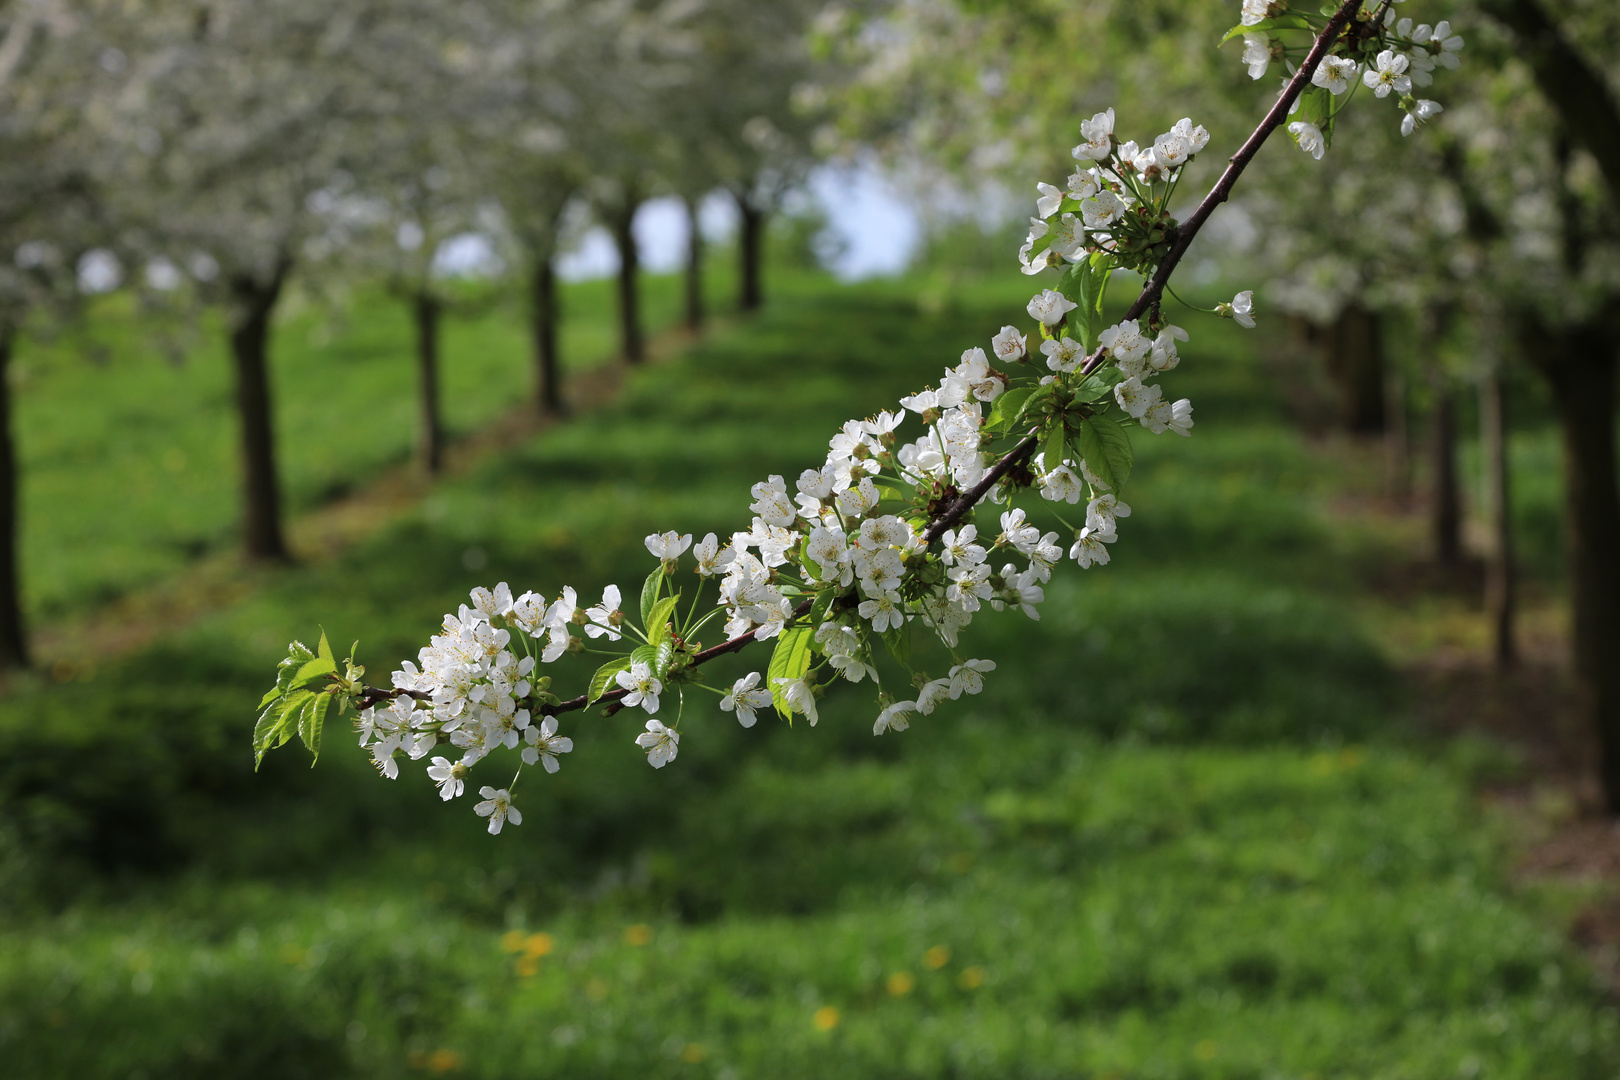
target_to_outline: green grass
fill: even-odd
[[[0,703],[0,895],[12,913],[0,929],[0,1057],[17,1076],[320,1076],[1141,1077],[1610,1077],[1620,1070],[1620,1030],[1613,1011],[1547,916],[1507,887],[1499,843],[1469,793],[1478,755],[1428,742],[1409,730],[1397,674],[1356,622],[1364,569],[1389,553],[1387,541],[1328,520],[1321,509],[1354,474],[1294,435],[1244,336],[1200,323],[1170,386],[1199,404],[1194,439],[1140,437],[1130,517],[1109,568],[1059,571],[1040,623],[987,614],[972,628],[973,652],[1001,663],[984,693],[877,740],[863,687],[832,691],[817,729],[766,720],[746,731],[702,701],[686,718],[679,760],[655,773],[632,744],[634,718],[574,714],[564,725],[578,745],[557,776],[527,775],[518,793],[525,823],[489,839],[466,801],[445,808],[417,769],[387,783],[335,732],[317,769],[289,748],[251,772],[248,719],[284,643],[323,624],[382,678],[474,584],[632,586],[645,571],[641,536],[660,528],[722,532],[745,523],[748,483],[816,460],[839,421],[890,404],[1021,311],[1027,282],[947,291],[903,282],[851,289],[801,282],[765,314],[633,378],[618,401],[437,487],[416,510],[333,562],[277,575],[246,601],[84,682],[24,692]],[[546,932],[551,952],[529,964],[503,946]]]

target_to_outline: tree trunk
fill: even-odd
[[[1385,438],[1386,480],[1390,496],[1404,507],[1411,499],[1411,451],[1406,380],[1399,371],[1390,371],[1386,377],[1385,394],[1385,411],[1386,423]]]
[[[1608,328],[1597,322],[1549,334],[1543,328],[1531,336],[1538,340],[1535,361],[1551,384],[1561,424],[1565,458],[1566,520],[1573,627],[1574,670],[1578,715],[1601,740],[1601,779],[1608,812],[1620,815],[1620,485],[1616,473],[1616,351]]]
[[[703,269],[704,243],[700,226],[698,201],[693,197],[683,196],[686,211],[689,232],[684,284],[685,298],[685,324],[692,333],[700,332],[705,316],[703,290]]]
[[[537,256],[533,269],[532,286],[531,326],[537,377],[537,404],[542,415],[559,415],[565,410],[561,394],[558,345],[559,303],[553,250],[548,248]]]
[[[26,668],[29,663],[26,635],[22,614],[18,547],[19,531],[19,507],[18,474],[11,425],[12,409],[9,372],[13,335],[11,328],[0,327],[0,669]]]
[[[763,211],[755,208],[745,196],[735,195],[739,211],[739,309],[745,312],[757,311],[763,301],[761,277],[766,216]]]
[[[1506,409],[1500,368],[1493,366],[1481,384],[1481,424],[1485,466],[1485,489],[1492,541],[1486,565],[1486,606],[1493,630],[1495,662],[1499,668],[1511,668],[1517,661],[1515,622],[1517,604]]]
[[[1456,431],[1455,396],[1449,381],[1443,374],[1436,372],[1434,376],[1434,399],[1431,417],[1430,446],[1432,461],[1431,526],[1436,560],[1442,567],[1453,568],[1461,564],[1461,501],[1456,460]]]
[[[243,497],[243,521],[245,552],[254,561],[287,561],[288,554],[283,537],[272,418],[272,406],[267,367],[270,319],[289,268],[280,264],[267,284],[245,275],[232,280],[231,288],[236,304],[229,336],[236,377],[236,395],[242,435]]]
[[[435,475],[441,470],[443,462],[443,435],[440,412],[439,383],[439,327],[441,308],[440,302],[425,289],[413,296],[419,383],[419,406],[417,440],[417,456],[419,465],[428,475]]]
[[[638,252],[633,230],[634,218],[640,199],[628,198],[612,214],[611,227],[620,258],[617,280],[618,306],[622,355],[628,363],[637,364],[645,360],[645,347],[639,307]]]
[[[1378,314],[1356,304],[1345,307],[1327,334],[1326,349],[1327,367],[1339,390],[1342,421],[1346,429],[1353,434],[1378,434],[1385,429],[1385,390],[1381,324]]]

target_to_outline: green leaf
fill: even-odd
[[[808,621],[812,631],[824,621],[839,591],[836,587],[829,587],[818,592],[813,602]]]
[[[317,693],[309,700],[300,711],[297,730],[300,737],[313,756],[312,767],[318,759],[322,738],[323,727],[333,696],[329,693]]]
[[[658,601],[647,615],[645,627],[649,643],[656,645],[660,642],[668,639],[670,635],[669,621],[681,595],[677,593]]]
[[[1066,457],[1067,431],[1060,416],[1054,422],[1043,443],[1041,451],[1045,468],[1049,471],[1058,467]]]
[[[1305,15],[1286,13],[1273,18],[1263,19],[1253,25],[1238,25],[1231,28],[1223,37],[1220,44],[1224,45],[1228,41],[1248,33],[1263,33],[1270,30],[1309,30],[1314,28]]]
[[[776,680],[781,679],[790,681],[802,678],[809,668],[812,656],[813,631],[808,627],[800,626],[782,630],[767,669],[767,683],[775,707],[782,718],[789,718],[792,711],[782,694],[782,689]]]
[[[634,661],[629,657],[623,657],[608,662],[599,667],[591,679],[587,696],[587,705],[593,704],[607,692],[618,672],[628,670]]]
[[[318,645],[317,656],[331,663],[336,670],[336,661],[323,627]]]
[[[1333,95],[1325,87],[1311,86],[1303,91],[1299,98],[1299,104],[1307,120],[1319,127],[1323,127],[1332,111]]]
[[[264,755],[271,747],[277,733],[277,727],[282,721],[284,710],[273,705],[262,710],[255,725],[253,736],[253,746],[255,753],[255,771],[257,771]]]
[[[1134,466],[1134,455],[1130,439],[1124,427],[1110,417],[1098,415],[1087,418],[1082,425],[1079,441],[1082,455],[1091,471],[1118,493],[1128,480]],[[1091,454],[1086,451],[1088,434],[1092,448]],[[1098,470],[1099,462],[1107,472]]]
[[[261,709],[275,699],[281,696],[282,692],[282,687],[278,684],[267,691],[260,701],[258,707]]]
[[[902,624],[899,628],[892,628],[884,632],[881,636],[888,651],[896,662],[909,669],[910,665],[911,645],[911,623],[907,622]]]
[[[995,399],[986,418],[985,428],[995,430],[1004,430],[1014,424],[1034,391],[1035,387],[1020,387],[1005,391]]]
[[[1083,421],[1076,435],[1076,447],[1087,468],[1100,482],[1111,490],[1117,490],[1118,485],[1101,439],[1091,421],[1094,417]]]
[[[319,657],[309,661],[300,667],[292,681],[293,686],[302,686],[323,676],[335,673],[337,669],[334,661],[325,657]]]
[[[1075,389],[1076,400],[1084,402],[1094,402],[1103,400],[1112,401],[1112,388],[1125,380],[1125,374],[1116,366],[1108,365],[1098,369]]]
[[[1101,298],[1111,272],[1107,256],[1094,255],[1070,267],[1057,283],[1057,290],[1079,306],[1070,314],[1068,323],[1087,353],[1095,349],[1099,330]]]
[[[661,567],[648,576],[642,588],[640,598],[640,612],[644,626],[650,625],[650,618],[652,610],[657,600],[663,582],[664,572]]]

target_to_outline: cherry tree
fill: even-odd
[[[1169,213],[1175,186],[1215,137],[1188,116],[1150,138],[1128,139],[1112,107],[1081,121],[1061,186],[1040,180],[1036,213],[1017,262],[1031,276],[1048,274],[1020,316],[947,368],[937,383],[833,434],[825,460],[802,471],[791,495],[785,477],[771,474],[750,488],[752,527],[727,537],[661,532],[644,539],[654,567],[637,590],[611,585],[594,601],[568,586],[516,593],[505,583],[474,590],[412,661],[403,662],[386,687],[369,685],[353,654],[341,661],[323,636],[313,650],[295,641],[264,699],[252,741],[259,756],[297,736],[318,754],[327,717],[354,711],[362,742],[385,777],[398,777],[402,762],[430,759],[426,774],[447,802],[465,795],[474,770],[516,757],[516,775],[492,775],[473,808],[494,834],[523,821],[512,794],[527,765],[554,772],[573,745],[561,726],[568,714],[599,704],[611,715],[631,708],[641,729],[632,739],[655,769],[677,761],[687,698],[715,694],[719,709],[750,728],[766,710],[818,724],[821,698],[833,682],[864,683],[876,690],[875,736],[901,731],[951,700],[979,693],[997,664],[967,651],[969,626],[991,610],[1038,619],[1047,581],[1071,560],[1080,572],[1105,567],[1132,511],[1122,497],[1133,467],[1133,436],[1193,433],[1193,403],[1164,393],[1190,335],[1163,310],[1169,282],[1195,239],[1273,133],[1289,125],[1298,144],[1328,143],[1341,101],[1315,94],[1317,73],[1386,70],[1394,53],[1411,57],[1417,44],[1383,18],[1390,4],[1347,0],[1326,14],[1287,17],[1245,0],[1239,26],[1279,31],[1299,50],[1294,73],[1197,205],[1179,219]],[[571,697],[560,693],[547,666],[588,649],[610,655]],[[1103,324],[1103,300],[1116,269],[1138,274],[1144,283],[1119,323]],[[765,669],[710,683],[710,663],[770,641]],[[918,632],[937,638],[952,659],[943,675],[914,668],[910,640]],[[1245,289],[1213,313],[1253,327],[1253,295]],[[885,682],[883,653],[907,674]],[[724,640],[705,648],[697,638],[712,626]]]
[[[273,4],[221,0],[197,11],[162,8],[144,13],[129,31],[133,73],[111,127],[128,136],[117,210],[127,229],[143,235],[150,250],[188,268],[202,295],[226,308],[241,436],[243,535],[247,557],[260,560],[286,560],[268,357],[273,314],[307,245],[331,225],[319,212],[320,194],[352,171],[354,155],[368,144],[356,135],[388,100],[368,75],[387,68],[391,42],[386,20],[404,7],[352,0],[335,5],[304,0]]]
[[[65,313],[74,303],[78,256],[106,239],[103,201],[99,198],[106,160],[95,126],[85,121],[116,92],[128,60],[90,24],[88,5],[58,4],[0,6],[0,668],[26,667],[30,658],[23,619],[19,545],[19,474],[11,421],[13,407],[9,368],[16,339],[31,317]]]

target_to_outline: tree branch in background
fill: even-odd
[[[1560,116],[1571,138],[1580,143],[1597,161],[1615,201],[1620,204],[1620,108],[1601,73],[1593,68],[1553,23],[1538,0],[1481,0],[1481,9],[1504,25],[1514,35],[1520,54],[1530,67],[1538,86]]]

